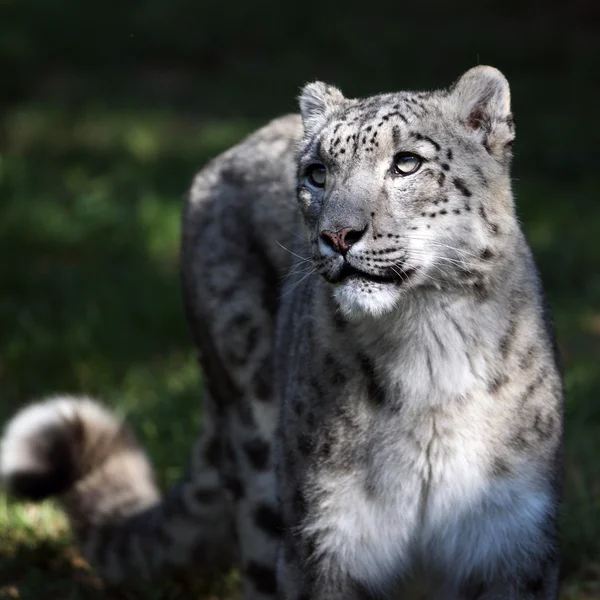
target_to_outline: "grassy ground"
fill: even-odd
[[[180,207],[186,187],[197,167],[256,125],[253,121],[229,119],[214,121],[159,112],[87,109],[71,113],[30,105],[9,111],[1,124],[0,169],[0,424],[23,403],[54,391],[84,392],[102,397],[132,423],[155,461],[160,480],[165,486],[177,479],[185,465],[187,452],[201,419],[197,407],[202,385],[182,312],[177,269]],[[542,127],[517,146],[516,189],[520,214],[535,250],[556,319],[567,384],[567,477],[563,524],[563,599],[600,598],[600,402],[600,206],[597,201],[597,185],[583,168],[592,155],[585,151],[576,156],[558,151],[581,133],[566,124],[563,128]],[[173,599],[195,597],[204,599],[235,598],[236,574],[210,588],[183,578],[145,592],[107,592],[88,569],[71,544],[65,521],[51,503],[40,506],[15,504],[0,495],[0,597],[32,600],[122,598]]]
[[[93,111],[74,118],[34,108],[11,113],[3,124],[9,150],[0,158],[0,277],[3,293],[0,297],[0,423],[25,401],[56,391],[84,392],[104,398],[133,424],[155,460],[161,482],[166,486],[181,476],[191,442],[202,418],[197,409],[201,391],[201,380],[182,312],[178,279],[179,220],[183,194],[198,165],[240,137],[252,125],[240,122],[192,122],[169,119],[158,113],[138,114]],[[40,507],[10,504],[0,495],[0,598],[94,598],[107,597],[71,546],[65,521],[50,503]],[[178,598],[191,587],[184,581],[143,597]]]

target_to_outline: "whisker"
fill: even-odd
[[[310,272],[303,276],[300,280],[296,282],[287,290],[278,298],[281,299],[288,295],[290,293],[303,282],[311,275],[316,272],[316,269],[312,269]]]
[[[296,265],[292,267],[288,272],[280,277],[281,280],[284,280],[294,275],[302,274],[307,272],[311,269],[315,268],[311,265],[299,264],[301,265]]]
[[[292,255],[303,261],[308,262],[311,260],[310,257],[303,257],[299,255],[287,248],[282,244],[278,241],[275,242],[282,248]]]
[[[404,281],[406,280],[406,276],[401,270],[399,271],[396,267],[396,265],[392,265],[391,264],[390,269],[395,273]]]
[[[434,283],[438,289],[442,287],[442,282],[432,276],[424,271],[421,271],[422,275],[423,275],[429,279],[434,282]]]
[[[445,244],[438,241],[432,238],[426,236],[412,235],[408,236],[407,235],[407,239],[426,241],[430,243],[435,246],[441,247],[452,250],[471,257],[479,259],[480,257],[473,253],[466,250]]]
[[[297,238],[308,244],[309,243],[307,239],[304,237],[300,235],[295,231],[287,227],[283,227],[283,229],[295,236]]]
[[[462,266],[468,268],[478,268],[481,266],[460,259],[456,259],[448,257],[441,256],[435,255],[433,259],[444,261],[458,266]],[[424,252],[416,250],[411,250],[410,253],[415,256],[428,257],[431,256]]]
[[[399,264],[394,264],[389,267],[405,281],[405,275],[403,275],[403,266]],[[423,270],[419,269],[419,272],[429,279],[435,283],[436,287],[440,288],[442,286],[442,282],[430,275]],[[399,273],[398,268],[402,270]]]

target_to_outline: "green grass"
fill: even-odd
[[[202,384],[182,309],[178,277],[179,218],[183,195],[197,167],[252,129],[257,122],[231,119],[216,121],[158,111],[143,112],[89,108],[70,114],[43,106],[28,106],[8,112],[1,124],[4,142],[0,164],[0,424],[24,403],[56,391],[99,395],[131,422],[154,460],[161,483],[166,487],[182,474],[189,448],[201,420],[198,407]],[[556,321],[567,386],[567,468],[562,543],[565,599],[600,598],[600,401],[600,209],[595,182],[567,160],[549,177],[536,166],[540,150],[531,134],[517,147],[516,188],[520,215],[534,247]],[[0,598],[94,600],[98,598],[235,598],[236,574],[209,587],[182,577],[145,592],[105,591],[74,550],[64,519],[51,503],[40,506],[15,504],[0,496]],[[541,159],[551,164],[551,150],[573,135],[572,128],[561,131],[546,127]]]

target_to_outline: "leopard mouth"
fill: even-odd
[[[339,284],[354,279],[360,279],[382,284],[393,284],[400,285],[407,282],[416,271],[414,268],[404,269],[398,267],[386,269],[383,273],[375,274],[360,270],[346,262],[344,262],[343,266],[335,276],[329,276],[328,279],[331,283]]]

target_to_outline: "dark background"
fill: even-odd
[[[210,158],[268,119],[296,109],[296,94],[305,82],[320,78],[337,85],[349,96],[396,90],[445,87],[471,66],[488,63],[501,69],[510,81],[517,128],[514,175],[519,214],[535,252],[556,321],[567,389],[567,471],[562,543],[565,598],[600,598],[600,207],[599,188],[600,2],[584,2],[359,2],[285,3],[274,0],[211,2],[176,0],[83,1],[79,0],[0,0],[0,423],[26,401],[57,391],[84,392],[100,395],[133,423],[156,463],[160,480],[166,486],[180,475],[201,417],[197,408],[202,386],[181,306],[177,269],[180,202],[195,171]],[[40,508],[9,503],[0,496],[0,598],[108,598],[74,552],[63,521],[51,505]],[[204,587],[179,581],[151,591],[147,598],[209,597]],[[237,585],[235,573],[210,594],[231,598]]]

